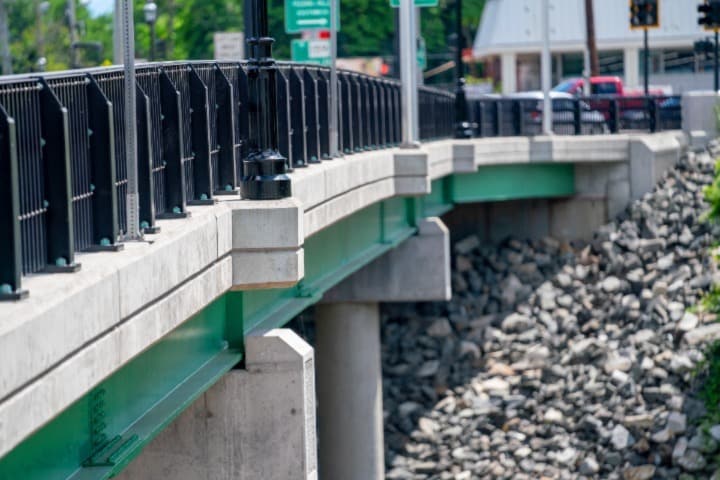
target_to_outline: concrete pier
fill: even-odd
[[[291,330],[278,329],[261,336],[247,338],[245,369],[230,371],[215,385],[198,399],[145,448],[143,452],[117,478],[123,480],[156,480],[162,478],[177,480],[317,480],[317,472],[314,373],[313,349]]]
[[[317,337],[317,378],[319,438],[318,445],[320,479],[362,480],[379,480],[384,478],[384,451],[379,307],[377,303],[326,303],[318,306],[316,313]]]

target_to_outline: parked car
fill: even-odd
[[[574,133],[574,122],[575,96],[569,93],[550,91],[550,97],[552,102],[554,131],[558,133]],[[598,134],[610,132],[605,117],[600,111],[591,108],[587,102],[580,100],[581,116],[581,129],[583,134]],[[525,120],[538,127],[542,124],[542,117],[544,96],[542,91],[527,91],[508,95],[506,98],[528,100],[529,112]],[[535,127],[536,133],[540,133],[540,129]]]

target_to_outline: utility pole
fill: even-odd
[[[543,134],[550,135],[553,133],[553,118],[552,103],[550,95],[551,83],[551,65],[550,42],[549,11],[550,7],[549,0],[542,0],[541,5],[542,43],[541,66],[541,79],[543,94]]]
[[[597,45],[595,31],[594,17],[593,0],[585,0],[586,30],[587,51],[589,52],[589,66],[590,76],[599,76],[599,61],[597,49]],[[588,86],[588,94],[589,92],[589,84]]]
[[[70,37],[70,68],[79,68],[77,52],[78,37],[77,30],[77,17],[75,0],[67,0],[67,11],[66,11]]]
[[[8,23],[7,0],[0,0],[0,57],[2,57],[2,75],[8,75],[13,73],[12,66],[12,60],[10,52],[10,48],[9,27]]]
[[[417,65],[417,37],[415,29],[415,9],[413,0],[400,0],[400,48],[401,70],[402,112],[402,148],[419,148],[418,135],[419,128],[418,119]]]

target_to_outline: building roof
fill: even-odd
[[[541,0],[487,0],[473,48],[474,57],[481,57],[509,52],[539,52],[541,48]],[[650,48],[692,48],[693,41],[709,34],[697,25],[697,0],[660,0],[660,28],[649,31]],[[641,46],[643,41],[642,31],[634,31],[629,29],[629,0],[594,0],[595,25],[598,50],[619,49],[631,46]],[[585,17],[584,0],[550,0],[550,29],[551,49],[556,52],[571,51],[582,51],[585,43]]]

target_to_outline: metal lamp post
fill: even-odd
[[[248,47],[248,59],[247,70],[249,93],[250,128],[248,141],[249,145],[249,155],[242,163],[241,196],[246,199],[260,200],[285,198],[291,196],[291,186],[290,179],[287,175],[287,161],[278,150],[277,91],[276,77],[277,67],[272,55],[273,38],[269,36],[267,0],[245,0],[245,28]]]
[[[155,46],[156,42],[155,35],[155,26],[157,19],[157,6],[152,0],[148,0],[144,6],[143,11],[145,20],[149,27],[150,31],[149,61],[155,61]]]
[[[455,133],[455,138],[468,138],[472,137],[473,131],[472,126],[468,120],[468,111],[465,90],[464,65],[462,58],[462,53],[464,46],[464,37],[462,33],[462,0],[455,0],[456,14],[456,33],[457,37],[456,48],[456,75],[457,77],[455,95],[455,114],[456,118]]]

